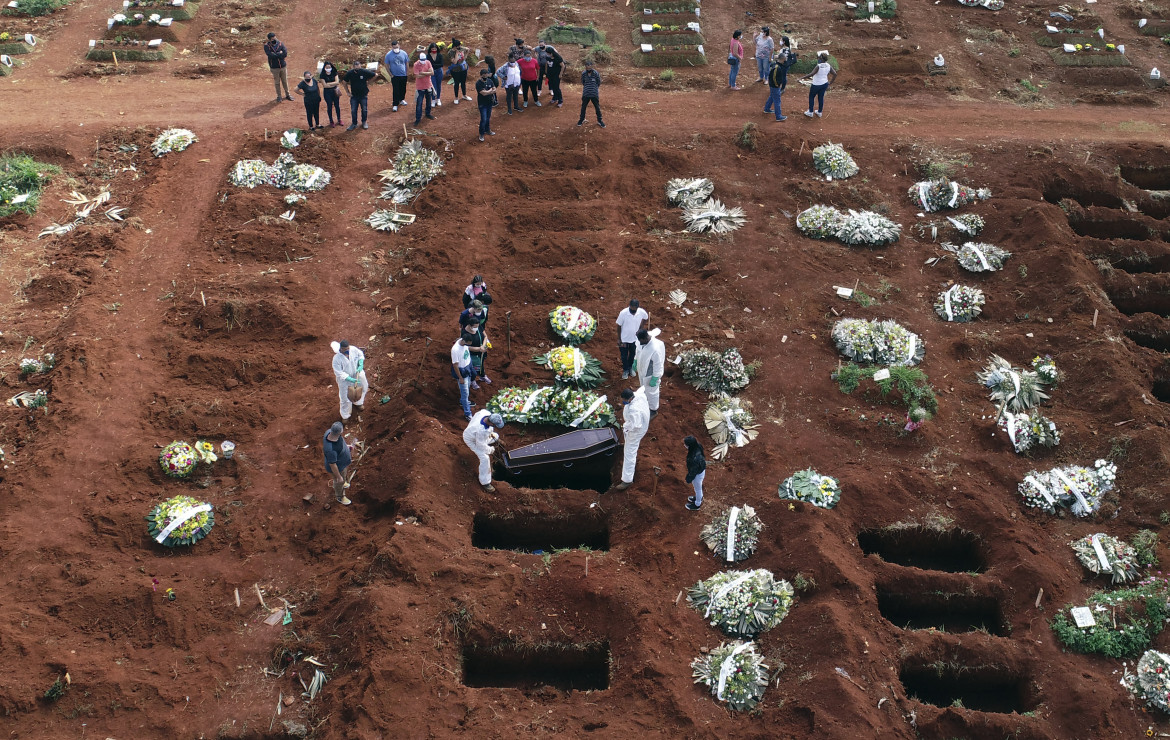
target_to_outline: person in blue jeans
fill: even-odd
[[[743,56],[744,51],[742,42],[740,40],[742,36],[742,30],[737,29],[733,32],[729,47],[728,63],[730,67],[729,76],[729,86],[731,89],[738,90],[743,88],[736,85],[736,79]]]
[[[427,49],[426,57],[432,66],[432,90],[431,95],[434,107],[441,107],[441,89],[444,76],[444,59],[441,51],[436,43],[432,42]]]
[[[701,508],[703,499],[703,482],[705,478],[706,465],[704,451],[702,446],[694,436],[688,436],[683,439],[687,452],[686,463],[687,471],[686,482],[692,485],[695,494],[688,498],[685,508],[694,512]]]
[[[836,79],[837,73],[831,66],[829,62],[830,56],[828,51],[819,51],[818,56],[818,63],[814,70],[800,79],[811,79],[811,85],[809,93],[809,104],[805,116],[812,118],[814,114],[814,101],[818,103],[818,107],[814,115],[819,118],[823,116],[824,97],[829,86]]]
[[[377,77],[375,72],[364,68],[359,60],[353,60],[351,68],[342,79],[342,84],[350,97],[351,125],[346,129],[351,132],[358,127],[358,112],[359,106],[361,111],[361,128],[367,129],[369,81]]]
[[[774,107],[775,121],[784,121],[787,117],[781,113],[781,98],[786,87],[788,69],[796,62],[796,55],[788,50],[786,42],[777,53],[768,72],[769,96],[764,108],[765,113],[772,112]]]
[[[469,403],[469,395],[472,372],[470,352],[461,335],[451,349],[451,376],[456,379],[459,387],[460,403],[466,421],[471,419],[471,408],[474,404]]]
[[[485,135],[496,135],[491,129],[490,122],[492,109],[497,103],[496,84],[488,69],[480,69],[480,78],[476,85],[479,114],[479,141],[484,141]]]

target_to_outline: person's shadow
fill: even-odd
[[[291,105],[290,101],[284,101],[278,102],[273,99],[269,99],[266,103],[256,106],[245,111],[243,117],[247,119],[259,117],[277,108],[281,105]]]

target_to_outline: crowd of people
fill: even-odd
[[[769,94],[763,109],[765,113],[774,113],[776,122],[787,120],[781,111],[781,98],[786,89],[788,71],[797,61],[797,53],[791,46],[791,40],[786,36],[781,36],[779,47],[773,38],[769,26],[763,26],[753,40],[758,77],[756,84],[768,84]],[[800,79],[810,81],[808,109],[803,114],[808,117],[823,117],[825,93],[836,78],[837,72],[831,67],[829,51],[818,51],[817,63],[811,72]],[[736,83],[744,55],[743,30],[736,29],[730,40],[727,60],[729,67],[728,87],[733,90],[745,89]]]
[[[424,118],[434,120],[436,110],[442,106],[444,80],[451,89],[449,104],[475,103],[479,111],[478,141],[495,134],[491,122],[493,110],[500,105],[501,87],[507,116],[522,112],[532,105],[543,108],[540,98],[547,92],[550,106],[563,107],[562,77],[569,64],[553,45],[542,41],[533,47],[516,37],[504,64],[498,67],[492,55],[477,58],[479,50],[472,54],[459,39],[417,46],[413,54],[406,52],[395,39],[376,71],[360,60],[353,60],[349,69],[343,72],[330,60],[324,60],[316,73],[306,69],[294,89],[303,99],[309,132],[327,128],[321,123],[320,106],[324,100],[329,128],[345,125],[340,106],[340,90],[349,97],[350,123],[345,130],[368,129],[370,84],[381,74],[390,81],[392,113],[408,105],[407,88],[412,76],[414,81],[414,125],[419,125]],[[293,100],[287,78],[289,49],[271,32],[264,47],[276,90],[276,103]],[[578,126],[584,125],[588,105],[593,105],[599,127],[605,128],[600,103],[601,76],[588,59],[581,74],[582,100]],[[469,94],[467,82],[471,68],[478,68],[474,98]]]

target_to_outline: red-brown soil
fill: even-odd
[[[0,413],[0,660],[0,712],[7,735],[23,738],[283,737],[304,730],[319,738],[486,737],[1103,738],[1170,732],[1168,719],[1145,712],[1118,684],[1123,662],[1063,652],[1047,624],[1057,609],[1106,584],[1088,579],[1065,543],[1090,532],[1164,531],[1170,386],[1170,254],[1167,204],[1140,189],[1170,189],[1164,93],[1141,80],[1148,67],[1170,68],[1165,45],[1137,33],[1132,7],[1096,6],[1111,35],[1129,46],[1133,69],[1058,68],[1032,39],[1048,7],[1010,5],[998,14],[953,4],[903,4],[895,22],[855,25],[824,4],[741,3],[703,10],[712,65],[665,80],[629,64],[631,8],[610,4],[573,11],[532,1],[470,10],[299,1],[277,13],[242,0],[208,0],[183,34],[188,49],[167,64],[94,65],[82,59],[111,8],[80,0],[46,22],[45,46],[5,81],[1,145],[62,166],[37,215],[0,221],[0,380],[7,396],[38,387],[50,392],[47,411]],[[701,433],[705,398],[670,370],[633,487],[623,493],[478,487],[446,361],[462,289],[473,273],[485,274],[494,295],[492,385],[473,395],[481,406],[495,389],[547,380],[529,358],[552,345],[547,311],[570,302],[597,314],[602,330],[585,348],[604,362],[611,399],[621,387],[611,322],[630,296],[640,297],[667,341],[738,347],[763,366],[745,393],[761,423],[759,439],[710,468],[704,512],[686,512],[682,436]],[[607,129],[574,127],[577,85],[565,85],[567,106],[494,117],[499,136],[479,145],[471,104],[442,106],[422,140],[446,156],[447,169],[410,208],[420,219],[397,235],[376,234],[360,221],[377,205],[377,175],[397,148],[408,116],[391,112],[385,86],[371,92],[371,130],[310,137],[293,155],[331,171],[334,182],[281,222],[286,190],[233,188],[226,173],[238,158],[277,158],[279,130],[304,125],[301,104],[275,104],[259,41],[271,26],[293,50],[292,78],[318,54],[363,52],[337,35],[358,18],[403,19],[406,44],[453,35],[502,59],[514,35],[530,39],[552,18],[604,28],[617,62],[602,69]],[[777,674],[757,712],[733,714],[692,683],[689,661],[722,639],[678,594],[720,569],[697,535],[717,507],[752,504],[768,525],[750,565],[815,583],[759,645]],[[925,370],[940,393],[938,418],[905,437],[879,420],[897,408],[843,395],[829,377],[839,360],[828,333],[837,316],[897,319],[927,340]],[[726,91],[721,51],[729,29],[765,22],[836,54],[843,70],[820,121],[800,117],[803,89],[792,84],[783,124],[761,115],[764,90]],[[951,261],[923,264],[942,253],[905,194],[926,161],[956,160],[959,180],[992,189],[993,199],[965,209],[987,218],[984,238],[1014,252],[1003,272],[971,277]],[[462,647],[499,642],[609,644],[608,690],[465,687]],[[1020,363],[1051,353],[1067,376],[1045,410],[1062,428],[1062,445],[1031,460],[1012,454],[973,375],[994,352]],[[319,440],[337,413],[328,342],[344,336],[367,349],[372,401],[349,431],[368,445],[346,507],[331,506]],[[1119,463],[1118,489],[1094,521],[1038,515],[1018,504],[1015,486],[1027,470],[1101,458]],[[473,517],[493,513],[575,515],[608,526],[610,550],[533,555],[472,546]],[[882,210],[904,226],[903,239],[884,250],[855,249],[800,237],[792,217],[812,203]],[[719,199],[747,210],[747,226],[725,239],[688,235],[661,190],[670,176],[713,176]],[[971,532],[965,550],[932,533],[943,570],[907,567],[864,552],[858,534],[901,522]],[[218,519],[209,537],[185,551],[151,543],[142,518],[156,502],[182,492],[215,504]],[[227,439],[240,451],[184,482],[159,474],[156,448],[175,439]],[[129,218],[38,241],[38,230],[73,213],[60,198],[107,186]],[[878,607],[925,615],[933,592],[966,594],[968,608],[998,615],[986,631],[960,632],[958,608],[935,629],[900,629]],[[818,510],[777,499],[778,482],[808,465],[840,478],[845,495],[836,510]],[[948,280],[982,286],[989,299],[973,325],[942,324],[930,306]],[[809,149],[830,140],[847,146],[863,171],[851,180],[827,183],[811,168]],[[991,686],[989,711],[924,703],[918,695],[953,675],[970,690]],[[331,680],[311,704],[284,659],[316,656]],[[161,127],[191,127],[200,138],[188,151],[155,160],[148,146]],[[267,626],[254,588],[295,605],[290,626]],[[20,380],[19,358],[46,351],[60,358],[52,373]],[[835,297],[833,285],[857,285],[879,302],[866,308]],[[506,427],[504,444],[524,444],[557,430]],[[756,152],[732,143],[747,121],[760,125]],[[73,684],[56,703],[40,698],[67,671]],[[688,292],[690,316],[668,306],[672,288]],[[948,75],[928,77],[924,63],[943,51]],[[280,696],[297,698],[274,717]]]

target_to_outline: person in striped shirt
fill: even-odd
[[[605,128],[599,102],[599,90],[601,79],[592,62],[587,60],[585,64],[585,69],[582,73],[582,102],[578,126],[583,126],[588,105],[592,102],[596,111],[597,121],[600,127]]]

